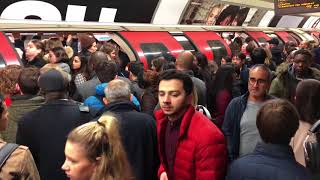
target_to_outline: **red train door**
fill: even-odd
[[[288,32],[284,31],[275,31],[275,34],[279,36],[277,37],[280,37],[286,44],[288,41],[292,41],[295,42],[298,46],[298,43]]]
[[[231,56],[231,51],[227,43],[215,32],[184,32],[185,35],[190,39],[200,52],[206,55],[209,61],[212,60],[216,61],[219,65],[222,57],[227,55]]]
[[[271,39],[268,35],[263,32],[259,31],[250,31],[246,32],[249,36],[253,38],[258,44],[262,43],[266,43],[267,41]]]
[[[151,60],[159,56],[163,56],[165,57],[172,56],[177,57],[180,52],[183,51],[183,47],[167,32],[119,32],[119,35],[128,42],[132,49],[135,53],[136,54],[136,58],[143,62],[146,70],[149,67],[151,67]]]
[[[14,47],[6,36],[3,32],[0,32],[0,68],[3,67],[7,66],[5,65],[16,64],[20,65],[22,64],[20,60],[20,58],[16,52],[14,48]]]

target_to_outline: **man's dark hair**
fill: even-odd
[[[294,57],[295,57],[300,54],[304,56],[308,59],[309,63],[312,59],[312,53],[308,50],[304,49],[300,49],[298,50],[294,53]]]
[[[249,36],[245,38],[245,42],[248,43],[251,41],[253,41],[253,38]]]
[[[38,79],[40,75],[40,71],[39,68],[31,67],[27,67],[29,68],[25,68],[21,71],[17,82],[19,86],[22,93],[25,94],[31,95],[35,95],[39,92]]]
[[[161,82],[163,80],[172,80],[174,79],[182,81],[183,85],[183,87],[187,95],[190,95],[192,93],[193,89],[193,82],[190,76],[180,71],[172,69],[164,71],[160,74],[159,82]]]
[[[266,51],[262,48],[255,48],[252,52],[251,57],[253,65],[254,64],[264,64],[264,62],[267,56]]]
[[[107,56],[105,53],[98,51],[97,51],[92,54],[91,54],[90,58],[88,62],[88,69],[89,73],[93,74],[91,73],[96,70],[96,66],[102,62],[104,62],[108,61]],[[81,56],[80,58],[82,58]]]
[[[142,62],[136,61],[134,62],[130,62],[128,65],[128,71],[132,73],[134,76],[138,76],[139,73],[143,72],[144,68],[144,64]]]
[[[267,73],[268,76],[267,79],[269,83],[272,81],[273,77],[273,75],[270,69],[264,64],[256,64],[250,68],[250,72],[251,71],[255,69],[259,68],[263,70]]]
[[[244,53],[240,52],[236,54],[236,58],[237,56],[241,61],[245,61],[246,57],[246,55]]]
[[[110,61],[105,61],[96,65],[96,67],[95,71],[98,78],[102,83],[107,83],[112,80],[115,79],[116,76],[118,71],[117,70],[117,65],[114,63]]]
[[[223,59],[225,59],[227,63],[231,63],[232,62],[232,58],[229,56],[224,56]]]
[[[262,106],[257,115],[257,119],[256,124],[260,135],[262,139],[265,143],[288,145],[291,139],[295,134],[299,126],[299,115],[297,111],[293,105],[289,101],[281,99],[276,99],[268,101]]]

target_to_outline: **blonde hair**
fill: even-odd
[[[81,145],[84,149],[86,153],[86,156],[90,161],[95,162],[97,158],[101,158],[96,170],[92,176],[90,180],[125,180],[132,179],[130,167],[123,147],[120,139],[118,123],[116,118],[110,115],[103,115],[98,121],[92,122],[87,123],[80,126],[73,130],[68,136],[68,141]]]

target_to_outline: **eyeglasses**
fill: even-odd
[[[269,81],[262,79],[258,79],[251,77],[249,79],[250,84],[256,84],[256,83],[260,85],[261,84],[265,84]]]

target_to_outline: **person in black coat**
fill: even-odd
[[[151,116],[147,114],[139,112],[134,105],[130,102],[130,98],[131,94],[129,84],[122,80],[118,79],[109,82],[109,83],[105,90],[105,97],[103,100],[107,107],[101,110],[100,114],[107,113],[111,113],[115,115],[119,121],[120,130],[120,134],[124,148],[127,154],[127,157],[131,166],[131,168],[136,180],[150,180],[157,179],[157,173],[159,161],[157,150],[156,129],[155,123],[155,119]]]
[[[66,142],[67,136],[71,130],[80,125],[90,121],[92,118],[87,107],[80,106],[75,102],[67,99],[67,86],[68,82],[66,73],[52,69],[40,75],[38,82],[39,86],[44,93],[46,103],[37,109],[26,114],[18,121],[18,127],[16,139],[17,144],[28,146],[33,156],[39,172],[41,179],[50,180],[61,180],[68,179],[67,177],[61,169],[61,167],[65,159],[64,148]]]

